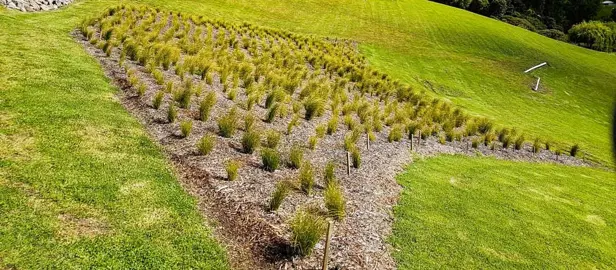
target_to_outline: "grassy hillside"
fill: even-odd
[[[399,206],[395,210],[397,216],[392,241],[397,251],[393,254],[398,259],[400,269],[461,268],[519,269],[524,268],[556,269],[564,267],[579,269],[607,269],[616,267],[616,246],[612,240],[616,237],[616,214],[611,206],[616,202],[613,195],[616,189],[612,173],[599,170],[503,161],[485,158],[470,159],[457,156],[443,156],[417,162],[398,178],[399,183],[405,187]]]
[[[124,110],[113,95],[116,89],[112,88],[97,64],[68,34],[71,24],[55,19],[59,13],[19,15],[0,15],[0,163],[0,269],[62,269],[85,268],[161,269],[178,268],[223,269],[227,266],[224,251],[214,239],[195,206],[195,201],[182,190],[159,148],[153,144],[139,123]]]

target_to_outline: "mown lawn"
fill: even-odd
[[[616,213],[614,209],[616,186],[614,173],[600,170],[568,167],[563,166],[502,161],[489,158],[466,158],[459,156],[441,156],[416,162],[403,174],[398,177],[398,181],[405,189],[395,210],[396,216],[392,241],[400,269],[429,269],[433,268],[466,269],[611,269],[616,267]]]
[[[149,138],[139,123],[124,110],[113,95],[116,91],[105,77],[97,63],[68,35],[75,22],[74,15],[66,11],[41,14],[0,14],[0,269],[76,269],[99,268],[132,269],[228,269],[225,252],[213,238],[205,221],[196,208],[195,200],[183,191],[161,151]]]

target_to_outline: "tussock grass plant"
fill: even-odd
[[[174,105],[173,104],[169,104],[168,110],[167,113],[167,121],[170,123],[174,122],[176,120],[177,116],[177,111]]]
[[[277,211],[286,197],[287,197],[291,189],[289,185],[286,181],[281,181],[276,184],[276,186],[274,191],[272,194],[268,204],[268,207],[270,211]]]
[[[326,165],[323,174],[323,179],[326,186],[330,184],[331,183],[336,181],[335,176],[335,164],[333,161],[329,161]]]
[[[345,215],[345,208],[346,204],[342,190],[340,186],[337,182],[330,182],[326,187],[324,193],[324,202],[326,207],[328,211],[328,215],[335,220],[340,221],[344,219]]]
[[[352,164],[353,168],[359,168],[361,164],[361,154],[358,148],[357,147],[353,147],[355,148],[351,149],[351,154]]]
[[[524,146],[525,141],[525,137],[522,135],[521,135],[515,140],[514,145],[514,149],[517,150],[521,150]]]
[[[541,151],[542,145],[541,140],[538,138],[536,138],[533,143],[533,152],[535,153],[539,153]]]
[[[297,169],[302,165],[304,153],[303,150],[300,145],[296,144],[295,144],[291,147],[289,155],[288,165],[290,168]]]
[[[231,109],[230,109],[227,114],[222,117],[218,119],[217,124],[218,122],[219,135],[223,136],[221,137],[229,138],[233,136],[237,128],[238,124],[238,120],[237,111],[235,107]]]
[[[275,130],[269,130],[266,134],[266,147],[274,149],[276,149],[280,141],[281,136],[280,132],[279,132]]]
[[[260,146],[260,142],[261,140],[259,132],[252,130],[248,130],[250,131],[245,132],[243,136],[241,141],[242,145],[242,149],[244,153],[251,154]]]
[[[580,148],[578,144],[576,144],[572,146],[570,150],[570,155],[573,157],[577,156],[578,152],[579,154]]]
[[[292,233],[291,242],[297,253],[302,256],[309,256],[314,248],[326,231],[327,225],[325,219],[316,214],[311,211],[303,210],[299,210],[291,220],[289,224]]]
[[[255,120],[256,122],[256,117],[251,113],[249,113],[244,116],[244,130],[246,131],[251,130],[254,126]]]
[[[310,136],[308,140],[308,145],[309,149],[314,150],[315,150],[319,140],[318,136]]]
[[[214,149],[216,142],[216,141],[215,137],[209,134],[206,134],[198,141],[197,146],[198,151],[203,155],[208,155]]]
[[[264,168],[266,171],[273,172],[278,168],[280,161],[280,155],[278,151],[274,149],[268,148],[263,148],[261,151],[261,156]]]
[[[154,97],[152,103],[153,108],[158,109],[159,109],[162,103],[164,96],[164,92],[160,91],[158,91],[156,95]]]
[[[181,136],[185,138],[189,136],[191,132],[192,128],[192,121],[188,120],[190,121],[182,121],[180,124]]]
[[[314,184],[314,175],[312,166],[310,162],[308,161],[304,161],[300,168],[299,175],[300,189],[309,195],[311,194]]]
[[[210,91],[206,95],[202,100],[200,103],[199,110],[199,117],[201,121],[207,121],[209,118],[211,114],[212,109],[215,105],[217,101],[216,95],[215,93]]]
[[[400,125],[396,125],[392,127],[388,136],[388,140],[390,143],[396,141],[396,142],[401,140],[403,135],[402,127]]]
[[[234,160],[230,160],[226,163],[225,168],[225,169],[227,173],[227,180],[230,181],[235,181],[238,177],[238,171],[241,165],[239,161]]]

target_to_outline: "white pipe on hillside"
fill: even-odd
[[[543,66],[547,65],[547,62],[544,62],[540,64],[532,67],[528,69],[525,71],[523,72],[526,73],[527,73],[533,70]]]

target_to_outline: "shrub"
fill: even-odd
[[[399,141],[401,140],[403,135],[402,131],[402,127],[398,125],[396,125],[392,127],[388,136],[388,141],[391,142],[395,141]]]
[[[315,214],[305,210],[300,210],[295,215],[293,219],[291,220],[289,225],[292,233],[291,242],[297,253],[302,256],[307,256],[311,254],[315,246],[326,231],[327,225],[325,220],[321,217]]]
[[[259,147],[260,143],[260,137],[259,133],[255,131],[250,130],[246,132],[245,132],[242,138],[242,148],[244,153],[251,154]]]
[[[595,50],[610,52],[614,50],[616,42],[616,35],[610,27],[601,22],[595,21],[590,21],[588,22],[582,22],[573,26],[568,32],[570,41],[579,45],[594,49]]]
[[[177,117],[177,111],[174,105],[170,103],[167,114],[167,119],[169,123],[171,123],[175,121]]]
[[[314,182],[314,178],[312,166],[308,161],[305,161],[301,166],[299,174],[300,186],[302,191],[306,192],[306,194],[311,194],[313,188]]]
[[[563,41],[567,41],[567,35],[563,32],[559,30],[555,29],[542,29],[544,30],[539,30],[536,32],[547,37],[558,40]]]
[[[278,132],[274,130],[269,130],[266,135],[266,147],[274,149],[278,146],[281,136],[282,135]]]
[[[290,190],[290,189],[289,185],[284,181],[283,181],[276,183],[276,187],[270,199],[269,204],[269,209],[270,211],[274,211],[278,210],[283,201],[287,196]]]
[[[520,150],[522,149],[524,145],[525,139],[523,135],[521,135],[515,140],[514,145],[514,149],[516,150]]]
[[[340,187],[337,183],[333,182],[326,186],[324,193],[324,199],[325,205],[328,210],[328,215],[334,219],[338,221],[342,220],[345,215],[345,200],[342,191]]]
[[[213,149],[215,145],[215,137],[214,137],[210,135],[206,134],[199,140],[197,144],[197,148],[201,154],[206,155],[210,153]]]
[[[326,164],[326,166],[324,172],[324,176],[323,174],[325,184],[326,186],[333,182],[335,182],[335,166],[334,162],[330,161]]]
[[[570,155],[573,157],[575,157],[578,153],[580,149],[579,145],[577,144],[576,144],[572,146],[570,150]]]
[[[302,148],[298,145],[294,144],[291,148],[289,156],[289,160],[288,165],[290,168],[299,169],[303,161],[303,152]]]
[[[155,96],[152,103],[154,108],[157,109],[159,109],[162,103],[164,96],[164,92],[160,91],[159,91]]]
[[[200,103],[199,110],[199,117],[201,121],[207,121],[209,118],[211,114],[212,109],[216,103],[216,94],[213,92],[208,92],[208,93],[203,99]]]
[[[239,162],[234,160],[229,160],[231,161],[228,161],[225,167],[227,174],[227,178],[229,181],[233,181],[237,179],[238,175],[238,170],[240,166],[240,164]]]
[[[184,122],[180,123],[180,126],[182,137],[188,137],[192,129],[192,121],[182,121]]]
[[[352,166],[355,168],[359,168],[361,164],[361,154],[357,147],[354,147],[351,151]]]
[[[237,113],[235,108],[232,108],[225,116],[221,117],[218,121],[219,134],[223,137],[229,138],[232,137],[235,132],[237,128],[238,123]]]
[[[274,149],[269,148],[265,148],[261,150],[261,156],[263,164],[265,170],[272,172],[273,172],[278,168],[280,160],[280,155],[278,151]]]

